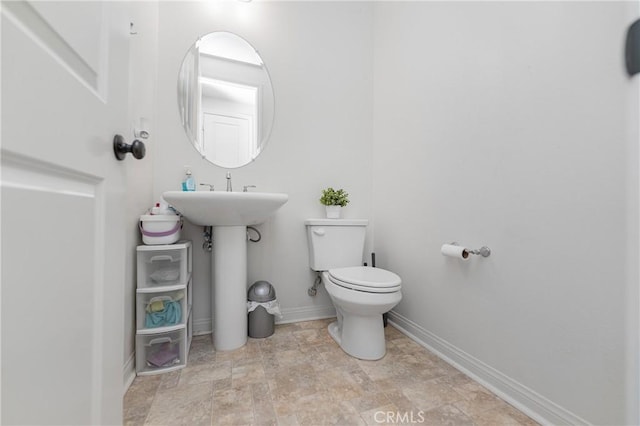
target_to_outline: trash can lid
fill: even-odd
[[[276,296],[275,288],[267,281],[257,281],[249,288],[248,293],[248,300],[258,302],[265,302],[275,300]]]

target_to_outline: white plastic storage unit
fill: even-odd
[[[185,368],[192,337],[192,321],[191,317],[192,299],[191,273],[192,269],[192,245],[190,241],[182,241],[175,244],[165,245],[142,245],[137,247],[137,269],[136,322],[137,326],[136,343],[136,371],[138,375],[157,374]]]

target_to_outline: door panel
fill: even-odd
[[[2,221],[3,285],[2,300],[2,339],[3,423],[42,424],[42,410],[46,411],[49,424],[81,424],[91,418],[92,400],[93,383],[99,383],[94,374],[91,356],[75,356],[74,352],[90,354],[94,351],[92,337],[93,329],[100,329],[100,318],[94,318],[94,312],[100,312],[101,308],[94,306],[102,285],[94,279],[94,264],[88,259],[95,259],[94,235],[96,208],[99,203],[96,182],[73,174],[66,175],[61,171],[46,166],[39,168],[28,162],[6,155],[3,159],[2,200],[3,210]],[[30,405],[38,400],[38,410],[29,410],[24,404]],[[55,398],[62,388],[65,398]]]

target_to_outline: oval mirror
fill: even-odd
[[[188,51],[182,63],[178,78],[178,105],[181,121],[189,141],[204,158],[216,165],[226,168],[235,168],[243,166],[256,159],[267,143],[274,119],[274,95],[268,71],[258,52],[245,40],[235,34],[227,32],[213,32],[199,38]]]

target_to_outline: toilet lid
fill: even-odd
[[[333,283],[340,286],[360,291],[376,293],[388,293],[400,290],[401,286],[401,280],[399,276],[392,272],[379,268],[359,266],[360,267],[352,267],[338,268],[329,270],[329,277]]]

